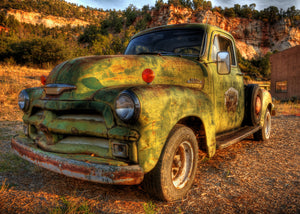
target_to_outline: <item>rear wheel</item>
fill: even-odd
[[[264,119],[264,124],[262,128],[262,129],[255,133],[254,134],[254,139],[257,140],[262,140],[264,141],[269,140],[271,132],[271,115],[269,110],[267,108]]]
[[[188,191],[192,185],[195,177],[197,167],[198,155],[198,143],[196,138],[192,130],[186,126],[180,125],[176,125],[171,132],[169,136],[160,158],[156,166],[152,171],[145,175],[145,180],[144,185],[149,193],[154,196],[162,200],[171,201],[179,199],[183,197]]]

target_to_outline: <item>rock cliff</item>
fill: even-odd
[[[198,10],[193,10],[185,8],[175,7],[171,5],[171,6],[161,8],[160,10],[152,10],[151,13],[152,19],[150,27],[153,27],[163,25],[185,23],[206,23],[217,26],[231,33],[235,38],[237,47],[244,58],[249,59],[258,56],[262,56],[268,52],[277,50],[281,51],[300,44],[300,23],[297,24],[296,27],[292,27],[290,22],[288,19],[284,19],[272,25],[259,20],[243,18],[227,18],[217,12]]]
[[[151,11],[152,21],[148,23],[148,27],[154,27],[164,25],[183,23],[206,23],[217,26],[230,32],[235,37],[237,47],[244,58],[249,59],[265,55],[267,52],[276,50],[281,51],[300,44],[300,23],[297,23],[296,27],[292,27],[289,19],[284,19],[272,25],[263,21],[259,20],[243,18],[227,18],[217,12],[198,10],[193,10],[186,8],[175,7],[171,5],[162,7],[160,10],[152,9]],[[89,22],[73,18],[72,19],[48,15],[47,16],[34,12],[26,12],[19,10],[12,9],[7,11],[7,16],[12,15],[20,22],[34,24],[42,24],[50,28],[58,26],[59,27],[69,25],[73,27],[78,26],[85,26],[89,25]],[[100,17],[98,13],[96,18],[101,22],[109,13],[101,12]]]
[[[12,9],[7,11],[7,16],[12,15],[16,18],[15,19],[22,23],[26,23],[35,25],[38,24],[42,24],[47,27],[51,28],[56,27],[60,27],[64,26],[69,25],[72,27],[83,26],[85,26],[89,24],[89,22],[81,20],[80,19],[59,17],[50,15],[45,16],[40,13],[32,12],[27,12],[20,10],[19,10]]]

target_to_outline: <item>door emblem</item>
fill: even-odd
[[[238,104],[238,91],[234,88],[232,87],[228,89],[225,93],[225,106],[228,112],[235,112],[237,108]]]

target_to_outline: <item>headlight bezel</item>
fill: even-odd
[[[29,103],[30,99],[28,94],[25,89],[23,90],[19,93],[18,100],[18,104],[20,109],[25,112],[29,109]]]
[[[115,112],[118,118],[124,122],[129,123],[133,123],[137,121],[140,115],[140,109],[141,107],[140,102],[138,98],[135,93],[130,90],[124,90],[118,95],[115,101]],[[123,98],[128,98],[131,100],[133,109],[133,111],[131,114],[127,109],[127,113],[126,112],[118,111],[119,107],[118,101]],[[130,116],[127,115],[130,114]],[[122,110],[125,111],[126,111],[126,110]]]

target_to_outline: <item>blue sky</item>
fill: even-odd
[[[65,0],[68,2],[74,3],[78,5],[89,6],[95,8],[101,8],[105,10],[108,9],[124,10],[125,9],[131,4],[132,4],[138,8],[141,9],[144,5],[148,5],[153,6],[155,5],[156,0]],[[222,6],[222,8],[229,7],[233,7],[235,3],[236,4],[240,4],[241,6],[246,4],[249,5],[253,3],[257,4],[256,5],[256,10],[261,10],[270,6],[277,6],[278,8],[282,8],[286,10],[287,8],[292,6],[296,6],[297,9],[300,9],[300,0],[211,0],[213,6]],[[168,2],[168,0],[164,0],[164,2]]]

